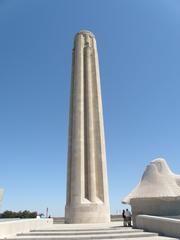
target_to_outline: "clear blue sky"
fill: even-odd
[[[180,173],[180,0],[93,0],[89,1],[79,0],[7,0],[0,0],[0,134],[0,161],[1,165],[0,184],[5,190],[3,205],[1,210],[22,210],[26,209],[44,212],[48,205],[51,215],[62,216],[64,212],[66,185],[67,146],[67,141],[71,64],[71,53],[74,34],[82,29],[88,29],[96,35],[99,53],[107,152],[110,200],[112,213],[121,208],[120,201],[138,182],[146,165],[157,156],[166,158],[170,166],[176,173]]]

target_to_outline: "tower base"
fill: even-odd
[[[105,204],[90,203],[90,204],[85,203],[85,204],[78,205],[74,206],[66,206],[65,209],[65,223],[104,223],[108,223],[110,222],[110,218],[109,209],[107,208]]]

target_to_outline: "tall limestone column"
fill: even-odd
[[[73,54],[72,75],[70,111],[69,132],[68,161],[67,184],[67,195],[65,211],[65,219],[66,223],[105,223],[110,222],[110,217],[106,161],[105,145],[103,119],[101,96],[98,57],[95,37],[90,31],[81,31],[75,35]]]

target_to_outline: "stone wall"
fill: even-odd
[[[0,238],[3,238],[12,237],[19,233],[24,233],[29,232],[29,231],[38,229],[42,228],[46,228],[47,226],[51,226],[53,223],[53,219],[25,219],[21,220],[12,220],[4,222],[0,222]]]
[[[170,198],[166,198],[166,200],[160,199],[156,199],[150,198],[152,199],[132,199],[131,202],[132,211],[133,219],[133,223],[135,227],[136,225],[136,216],[139,215],[144,215],[163,216],[171,216],[180,215],[180,200],[173,200]]]
[[[140,215],[136,216],[136,227],[144,230],[147,231],[158,233],[161,235],[167,236],[169,237],[180,238],[180,220],[176,219],[169,218],[163,217],[152,216],[144,215]]]

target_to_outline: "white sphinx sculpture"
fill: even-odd
[[[140,182],[135,188],[128,196],[124,198],[122,202],[125,203],[130,204],[132,208],[133,218],[138,214],[146,214],[160,216],[167,216],[180,215],[180,175],[177,175],[172,172],[164,159],[159,158],[152,161],[146,168]]]

